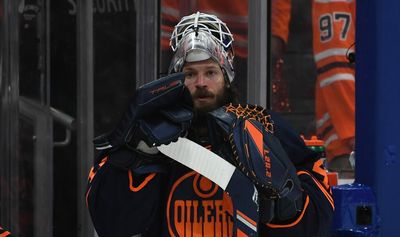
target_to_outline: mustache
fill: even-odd
[[[207,90],[203,88],[200,88],[196,90],[192,96],[193,98],[206,97],[213,97],[214,95],[214,94]]]

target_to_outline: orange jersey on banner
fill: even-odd
[[[161,49],[163,50],[170,50],[170,48],[169,41],[175,26],[181,18],[183,16],[180,11],[179,2],[175,0],[162,0],[160,9],[161,13],[160,12],[161,22],[160,28],[161,32],[160,31]]]
[[[347,56],[349,52],[353,51],[353,47],[355,40],[355,10],[356,4],[355,0],[314,0],[312,4],[313,34],[313,43],[314,57],[317,68],[316,99],[316,121],[317,133],[325,142],[328,161],[336,156],[350,153],[352,149],[350,141],[354,139],[355,133],[355,78],[354,65],[348,62]]]
[[[291,17],[291,0],[272,0],[271,13],[271,34],[281,38],[286,44],[288,39],[289,33],[289,24]]]

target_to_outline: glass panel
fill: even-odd
[[[0,89],[2,86],[3,68],[3,55],[4,39],[3,26],[4,28],[3,21],[4,15],[3,0],[0,0]],[[1,109],[0,111],[0,116],[1,114]]]
[[[4,15],[3,0],[0,0],[0,93],[2,93],[3,88],[4,84],[3,79],[3,68],[4,66],[3,57],[4,52],[3,48],[5,44],[4,27]],[[2,107],[3,107],[0,103],[0,119],[2,116]],[[0,94],[0,98],[4,97],[2,96],[4,95]],[[1,193],[1,189],[0,191]]]
[[[74,0],[66,1],[50,1],[50,56],[51,60],[50,65],[50,72],[51,84],[50,86],[51,106],[75,118],[77,114],[76,110],[77,106],[77,44],[76,21],[77,6]],[[78,236],[77,215],[77,144],[75,132],[73,134],[70,142],[67,146],[54,147],[53,152],[54,172],[53,176],[54,182],[54,197],[53,236],[58,236],[62,237],[71,236]],[[61,141],[65,139],[66,132],[64,127],[58,123],[54,123],[53,136],[53,141]]]
[[[239,91],[239,98],[241,102],[245,102],[247,95],[247,42],[248,6],[248,1],[244,0],[236,0],[227,2],[223,0],[193,0],[189,1],[183,0],[161,0],[161,37],[160,70],[161,74],[167,74],[170,61],[172,57],[172,51],[169,46],[169,40],[174,27],[183,16],[191,14],[197,11],[215,15],[226,23],[234,37],[235,60],[234,58],[235,75],[234,84]]]
[[[21,225],[13,231],[19,231],[18,236],[40,236],[47,237],[51,236],[52,231],[53,203],[53,181],[52,177],[53,171],[53,164],[51,144],[52,132],[51,133],[52,124],[50,116],[48,115],[46,107],[39,104],[32,100],[20,96],[19,110],[20,108],[20,114],[18,138],[18,148],[19,154],[15,160],[17,164],[16,171],[12,173],[17,177],[17,183],[14,187],[16,192],[16,201],[18,213],[18,219],[23,221],[17,224]],[[29,234],[32,228],[33,228],[33,235]]]
[[[4,85],[3,78],[3,69],[4,65],[3,58],[3,53],[4,55],[3,48],[5,43],[4,36],[4,29],[3,31],[4,26],[3,21],[4,15],[3,0],[0,0],[0,94],[1,101],[3,101],[3,90]],[[3,108],[3,103],[4,102],[0,103],[0,121],[3,121],[3,113],[4,115]],[[0,148],[3,143],[4,135],[2,135],[0,139]],[[0,173],[0,182],[4,180],[2,175]],[[4,186],[0,183],[0,198],[2,190],[1,187]],[[2,128],[2,122],[0,122],[0,128]],[[0,201],[0,211],[2,206]],[[1,167],[1,162],[0,165]]]
[[[289,120],[296,129],[307,136],[315,134],[314,117],[314,88],[316,72],[312,52],[312,41],[311,14],[309,1],[283,0],[273,0],[271,7],[271,79],[272,79],[271,108],[275,111],[280,113]]]
[[[18,211],[19,228],[15,234],[19,236],[51,236],[53,228],[52,223],[53,200],[52,153],[52,136],[50,116],[47,109],[49,104],[49,75],[47,74],[48,48],[47,7],[47,2],[43,0],[25,0],[18,3],[19,45],[19,111],[21,116],[25,116],[20,121],[18,129],[19,146],[17,160],[18,174],[17,179]],[[26,101],[32,102],[27,104]]]
[[[125,111],[136,86],[135,76],[136,74],[135,62],[136,53],[135,49],[136,43],[136,15],[134,1],[116,0],[114,1],[93,1],[94,6],[94,19],[93,23],[94,35],[94,115],[95,121],[94,125],[95,131],[95,135],[99,135],[112,129]]]
[[[272,87],[271,100],[272,109],[280,113],[289,120],[294,127],[307,138],[315,134],[325,142],[328,167],[333,170],[340,171],[339,176],[343,173],[347,177],[351,177],[351,167],[348,160],[349,154],[354,148],[355,122],[354,118],[355,110],[355,68],[353,63],[349,61],[348,55],[354,51],[355,33],[355,1],[317,1],[287,0],[272,0],[271,52],[272,64]]]
[[[14,173],[14,177],[12,177],[12,186],[17,189],[17,203],[19,204],[18,223],[19,231],[18,236],[25,237],[34,236],[34,192],[37,188],[34,187],[34,166],[35,142],[36,138],[35,129],[35,125],[31,119],[21,116],[19,124],[19,143],[18,172]],[[46,225],[39,228],[48,228]]]
[[[10,26],[13,21],[10,19],[11,11],[4,11],[4,9],[12,8],[9,1],[0,0],[0,34],[1,38],[0,47],[0,132],[0,151],[2,155],[0,159],[0,214],[1,226],[9,230],[17,226],[12,220],[17,220],[18,219],[14,205],[16,198],[13,198],[16,196],[15,191],[12,185],[15,185],[17,181],[15,174],[17,165],[13,162],[18,152],[17,145],[18,142],[16,137],[18,114],[15,107],[16,101],[16,87],[14,88],[13,78],[10,72],[13,69],[10,65],[15,56],[15,47],[11,47],[9,43],[9,39],[15,36],[16,25],[12,29]],[[13,176],[13,184],[11,181]]]
[[[46,39],[45,28],[42,21],[45,13],[45,9],[42,0],[24,0],[19,5],[19,23],[20,51],[19,55],[20,61],[20,95],[31,98],[44,103],[46,99],[46,89],[45,74],[46,68],[45,60],[46,58],[44,52],[46,44]]]

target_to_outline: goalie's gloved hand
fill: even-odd
[[[135,170],[141,167],[165,162],[164,155],[161,154],[156,147],[162,144],[167,144],[178,139],[180,137],[186,136],[193,114],[190,108],[183,106],[176,106],[164,109],[154,112],[152,116],[146,116],[136,120],[129,132],[129,136],[125,139],[126,143],[116,146],[110,145],[109,138],[107,135],[98,137],[94,140],[96,147],[100,150],[103,148],[108,154],[110,163],[117,167],[124,168],[131,168]]]
[[[272,212],[265,210],[266,216],[261,216],[261,219],[268,222],[274,218],[281,220],[286,220],[291,218],[297,214],[302,208],[302,189],[294,166],[285,151],[282,147],[278,138],[273,135],[273,122],[265,110],[260,107],[248,105],[244,107],[239,105],[230,105],[221,108],[210,113],[216,123],[227,135],[231,146],[232,154],[232,163],[254,182],[259,192],[260,200],[272,200],[266,205],[268,209],[273,208]],[[260,205],[261,209],[264,206]]]
[[[144,141],[148,147],[152,148],[158,146],[162,144],[167,144],[171,142],[175,141],[180,137],[186,136],[192,120],[193,116],[192,110],[188,107],[181,105],[171,107],[154,112],[151,116],[142,117],[136,121],[135,126],[131,130],[128,137],[126,139],[127,145],[132,148],[137,148],[140,141]]]
[[[115,128],[109,133],[94,139],[95,147],[100,150],[107,149],[112,149],[129,144],[130,147],[136,148],[137,143],[141,140],[145,141],[149,146],[158,145],[163,143],[167,143],[182,135],[194,114],[190,109],[191,101],[190,94],[184,86],[184,73],[175,73],[144,85],[136,90],[128,109]]]
[[[192,102],[189,92],[184,85],[184,73],[175,73],[162,78],[142,86],[136,90],[128,109],[115,128],[115,129],[108,133],[97,137],[93,140],[96,149],[101,151],[98,157],[98,160],[105,156],[109,156],[110,163],[117,167],[133,169],[138,172],[154,172],[159,169],[157,164],[161,164],[168,160],[162,155],[156,152],[155,147],[161,144],[167,144],[178,139],[179,136],[185,136],[190,125],[193,115],[191,107]]]

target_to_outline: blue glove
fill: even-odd
[[[190,94],[184,86],[184,73],[176,73],[159,79],[150,83],[144,85],[136,91],[128,109],[113,131],[99,137],[95,138],[94,143],[97,149],[101,150],[105,149],[114,148],[124,145],[135,148],[141,140],[145,141],[149,146],[165,144],[175,140],[185,132],[193,116],[193,113],[189,105],[191,104]]]

